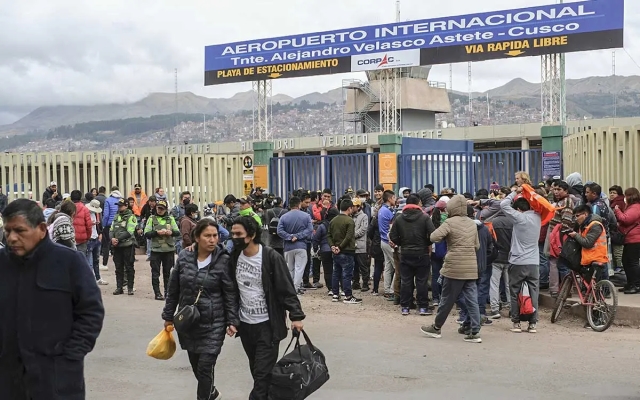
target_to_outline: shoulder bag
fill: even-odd
[[[183,307],[175,314],[173,323],[175,328],[179,333],[183,333],[188,331],[199,321],[200,317],[200,313],[197,307],[200,297],[203,291],[203,285],[207,278],[210,270],[209,266],[207,266],[207,270],[205,275],[198,290],[198,293],[194,302],[192,305],[187,305]]]

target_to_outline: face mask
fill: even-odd
[[[185,205],[185,206],[189,204],[190,204],[190,199],[186,198],[183,200],[183,205]]]
[[[245,238],[233,238],[232,240],[234,248],[240,251],[245,250],[248,245],[249,244],[245,242]]]
[[[365,198],[360,198],[361,203],[364,203],[362,204],[366,203],[367,199]]]

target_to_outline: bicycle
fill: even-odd
[[[573,287],[579,296],[579,301],[578,305],[586,306],[588,324],[595,332],[602,332],[608,329],[612,324],[615,318],[618,301],[617,291],[613,283],[607,280],[596,281],[596,272],[598,272],[603,268],[608,268],[607,264],[594,263],[589,267],[581,267],[579,274],[573,268],[568,275],[564,277],[558,297],[553,311],[551,317],[551,323],[555,323],[558,319],[563,309],[572,307],[565,305]],[[613,305],[608,305],[606,301],[609,296],[612,301]],[[585,276],[590,276],[589,280],[585,279]]]

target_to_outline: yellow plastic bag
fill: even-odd
[[[163,360],[167,360],[171,358],[174,354],[176,350],[176,343],[173,337],[172,330],[173,332],[173,325],[166,328],[168,329],[163,329],[149,344],[147,348],[147,355],[156,359]]]

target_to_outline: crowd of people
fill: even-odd
[[[78,189],[62,195],[53,181],[43,194],[41,203],[25,199],[12,201],[1,210],[7,248],[0,250],[0,262],[9,267],[0,269],[0,315],[13,322],[2,325],[0,335],[17,338],[27,328],[17,317],[21,281],[38,280],[31,291],[47,305],[46,310],[27,310],[28,320],[58,321],[60,325],[58,341],[40,345],[51,356],[68,351],[79,363],[93,346],[102,326],[104,311],[98,287],[109,283],[100,276],[113,256],[116,280],[113,295],[135,295],[135,249],[145,247],[155,299],[165,302],[162,318],[167,329],[187,307],[201,308],[200,317],[188,327],[180,320],[176,327],[182,348],[187,351],[198,385],[198,398],[217,399],[220,395],[215,387],[213,371],[225,336],[240,335],[254,379],[252,399],[266,399],[271,370],[278,357],[276,344],[287,336],[286,311],[294,330],[301,330],[304,316],[299,298],[309,290],[326,290],[330,301],[351,305],[363,304],[362,295],[380,296],[398,306],[401,314],[435,315],[434,322],[419,328],[428,337],[439,338],[445,322],[454,307],[459,308],[459,332],[466,342],[481,343],[480,329],[503,317],[500,310],[509,309],[512,332],[537,333],[539,290],[544,290],[557,297],[562,279],[575,267],[562,257],[562,246],[571,239],[581,247],[580,267],[597,274],[597,279],[620,277],[621,292],[630,295],[640,293],[640,191],[612,186],[607,197],[598,183],[583,181],[579,173],[534,184],[525,172],[518,172],[509,188],[494,182],[489,188],[459,195],[454,188],[442,188],[437,195],[432,184],[415,190],[403,187],[397,193],[378,184],[373,190],[348,188],[339,197],[330,189],[316,191],[299,188],[284,199],[257,188],[248,196],[231,195],[200,210],[188,191],[182,192],[176,206],[170,207],[163,189],[158,187],[149,197],[138,183],[126,199],[117,186],[95,188],[84,194]],[[40,397],[64,384],[70,392],[79,393],[85,388],[53,379],[32,384],[30,364],[42,361],[31,357],[29,343],[10,339],[2,356],[22,368],[10,385],[6,393],[38,393]],[[67,269],[77,282],[60,281],[59,274],[21,272],[20,265],[34,265],[38,271]],[[548,199],[553,205],[553,218],[543,219],[533,197]],[[522,313],[519,300],[526,289],[533,311]],[[74,324],[76,317],[91,327]],[[81,364],[74,364],[77,373],[81,375]],[[75,300],[64,304],[66,296]]]

